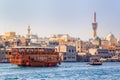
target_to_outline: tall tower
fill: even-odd
[[[27,31],[28,31],[27,38],[30,39],[30,32],[31,30],[29,25]]]
[[[93,33],[93,37],[96,37],[97,35],[97,27],[96,16],[96,12],[94,12],[94,19],[92,23]]]
[[[31,34],[30,32],[31,30],[29,25],[27,31],[29,33],[27,33],[26,46],[30,46],[31,38],[30,40]]]

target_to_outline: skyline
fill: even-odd
[[[102,0],[98,1],[94,0],[90,1],[84,0],[75,0],[77,1],[69,0],[65,0],[67,1],[61,0],[50,0],[52,1],[47,0],[43,1],[37,0],[36,1],[28,0],[22,1],[24,0],[19,1],[11,0],[12,1],[6,0],[1,0],[0,3],[0,35],[4,33],[4,32],[11,31],[17,32],[17,34],[24,35],[28,34],[27,33],[27,28],[30,24],[31,28],[31,30],[33,34],[37,34],[41,37],[49,36],[52,34],[69,34],[70,36],[79,37],[83,40],[87,40],[90,38],[92,38],[92,27],[93,17],[93,13],[96,12],[97,20],[96,20],[98,24],[97,35],[100,37],[106,37],[110,32],[113,33],[118,39],[120,36],[120,32],[119,34],[120,26],[119,28],[120,22],[119,24],[120,19],[120,15],[119,17],[120,11],[118,11],[120,7],[119,2],[120,4],[120,1],[118,0],[115,1],[111,0]]]

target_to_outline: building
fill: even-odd
[[[5,32],[4,36],[3,34],[2,37],[2,41],[10,41],[10,42],[14,41],[15,36],[16,38],[16,33],[14,32]]]
[[[116,55],[120,56],[120,46],[116,46]]]
[[[42,47],[48,46],[49,48],[49,38],[45,37],[43,38],[38,38],[38,43],[40,43],[40,46],[44,46]]]
[[[0,48],[0,63],[6,63],[10,62],[8,57],[7,59],[6,57],[7,54],[11,54],[12,53],[4,48]]]
[[[101,42],[101,48],[104,49],[108,49],[109,45],[109,41],[104,39],[102,39]]]
[[[117,45],[117,40],[113,34],[111,33],[109,33],[106,38],[106,40],[110,41],[109,42],[109,45]]]
[[[52,35],[49,39],[50,42],[59,42],[57,43],[64,45],[62,44],[72,45],[70,46],[75,46],[75,38],[70,36],[67,34],[55,34],[57,35]]]
[[[59,42],[55,41],[49,41],[48,45],[51,47],[55,47],[59,45]]]
[[[97,55],[102,58],[110,58],[114,56],[115,54],[115,50],[109,49],[99,49],[95,48],[93,49],[89,49],[89,53],[92,55]]]
[[[9,37],[14,38],[16,35],[16,33],[14,32],[5,32],[5,37]]]
[[[77,57],[77,61],[82,62],[89,62],[89,58],[91,57],[91,54],[86,52],[87,53],[83,52],[84,53],[80,52],[82,53],[76,53],[78,54]]]
[[[87,52],[88,48],[89,45],[87,44],[88,43],[81,40],[77,40],[75,43],[76,48],[76,52],[79,53]]]
[[[77,57],[76,48],[74,46],[66,45],[60,45],[56,47],[58,52],[59,52],[62,59],[62,61],[77,61]]]

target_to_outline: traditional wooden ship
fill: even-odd
[[[36,66],[40,67],[39,66],[43,67],[56,66],[57,64],[61,64],[61,59],[58,52],[57,53],[55,48],[51,48],[47,47],[48,48],[44,47],[14,47],[16,48],[12,48],[12,52],[10,56],[9,54],[10,62],[11,64],[15,64],[19,66],[31,66],[35,67],[33,66],[38,67]]]
[[[90,57],[90,63],[88,64],[93,65],[102,65],[102,61],[100,61],[100,57],[95,55],[95,56]]]

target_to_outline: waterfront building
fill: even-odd
[[[120,56],[120,46],[116,46],[116,55]]]
[[[116,55],[116,46],[109,46],[108,51],[108,52],[111,56],[112,57]]]
[[[88,49],[88,45],[87,42],[85,42],[81,40],[77,40],[75,43],[76,48],[76,52],[79,53],[85,52],[86,53]]]
[[[77,61],[82,62],[88,62],[90,57],[91,57],[91,54],[86,52],[87,53],[83,52],[80,52],[82,53],[76,53],[78,54],[77,57]]]
[[[114,56],[115,54],[115,50],[109,49],[99,49],[95,48],[93,49],[89,49],[89,53],[92,55],[97,55],[102,58],[110,58]]]
[[[45,37],[44,38],[40,37],[39,39],[38,37],[38,43],[40,43],[40,46],[46,47],[47,45],[49,48],[49,38]]]
[[[35,43],[38,42],[38,36],[34,34],[31,34],[31,38],[29,39],[31,39],[31,43]]]
[[[77,61],[77,55],[75,46],[65,45],[58,45],[60,46],[56,46],[57,51],[59,52],[62,59],[62,61]]]
[[[32,34],[31,33],[30,41],[30,45],[35,46],[41,46],[38,35]]]
[[[104,39],[102,39],[101,42],[101,48],[104,49],[108,49],[109,45],[109,41]]]
[[[1,62],[4,63],[8,63],[9,62],[9,58],[6,58],[7,53],[8,54],[11,54],[11,52],[10,52],[4,48],[0,48],[0,64]]]

